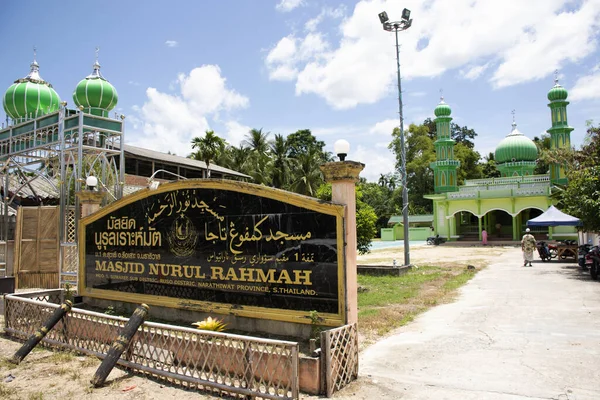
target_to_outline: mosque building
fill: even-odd
[[[443,99],[434,110],[437,135],[435,143],[436,159],[430,166],[434,173],[434,194],[423,196],[433,201],[433,232],[451,240],[463,239],[480,240],[482,229],[486,230],[491,238],[510,240],[520,240],[529,219],[537,217],[552,204],[551,194],[554,186],[567,184],[567,179],[563,167],[558,164],[551,164],[547,174],[534,174],[538,152],[536,144],[517,129],[517,125],[513,118],[512,130],[500,141],[495,150],[495,160],[502,177],[467,180],[459,186],[457,180],[457,169],[461,162],[455,158],[453,149],[455,143],[450,134],[451,108]],[[568,125],[567,117],[568,93],[555,78],[555,84],[548,93],[549,107],[551,111],[552,126],[548,129],[553,149],[570,147],[570,132],[574,129]],[[538,234],[547,233],[551,239],[571,238],[576,239],[574,227],[541,228]]]

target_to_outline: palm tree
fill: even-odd
[[[290,187],[291,190],[297,193],[314,197],[319,186],[324,182],[320,167],[323,155],[316,149],[310,149],[307,153],[298,154],[295,159]]]
[[[248,167],[248,163],[250,155],[250,149],[240,144],[239,147],[234,147],[232,146],[228,148],[229,162],[227,167],[242,173],[247,173]]]
[[[246,138],[242,141],[242,145],[249,147],[251,151],[256,153],[262,156],[266,156],[269,150],[269,143],[268,136],[271,134],[268,132],[263,134],[262,129],[251,129],[246,136]]]
[[[191,156],[196,159],[205,162],[207,170],[207,178],[210,178],[210,170],[209,165],[212,159],[213,161],[226,145],[225,141],[219,137],[211,130],[206,130],[204,138],[198,137],[193,138],[191,142],[192,146],[192,149],[198,149]]]
[[[291,160],[288,156],[289,151],[289,147],[284,136],[276,133],[274,141],[270,143],[270,153],[272,160],[272,185],[276,188],[285,188],[290,179]]]
[[[247,174],[253,177],[254,182],[258,184],[270,185],[271,181],[271,161],[269,154],[270,145],[268,139],[269,133],[263,133],[262,128],[260,129],[252,129],[250,130],[241,144],[249,148],[250,152],[249,158],[247,162]]]

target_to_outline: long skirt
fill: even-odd
[[[523,251],[523,257],[525,262],[532,262],[534,259],[534,254],[533,250],[528,251],[524,250]]]

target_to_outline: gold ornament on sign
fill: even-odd
[[[192,255],[195,250],[199,235],[191,219],[183,214],[180,214],[171,225],[171,228],[167,234],[167,240],[170,250],[175,256],[184,257]]]

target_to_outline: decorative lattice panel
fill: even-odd
[[[191,329],[169,325],[146,322],[141,327],[119,360],[120,364],[139,372],[146,373],[184,387],[240,398],[275,399],[299,399],[298,367],[298,343]],[[73,308],[69,314],[50,331],[44,340],[46,345],[57,345],[104,357],[128,319]],[[6,298],[6,332],[24,338],[32,334],[54,311],[56,305],[8,294]]]
[[[325,370],[326,380],[325,380],[327,396],[330,397],[334,392],[339,390],[358,377],[358,340],[357,323],[321,332],[322,353],[324,357]]]
[[[76,273],[78,272],[79,262],[78,253],[78,249],[77,245],[62,245],[63,257],[63,262],[61,268],[61,272],[69,272]]]
[[[77,243],[76,232],[76,215],[74,207],[70,207],[66,212],[65,221],[65,241],[69,243]]]

